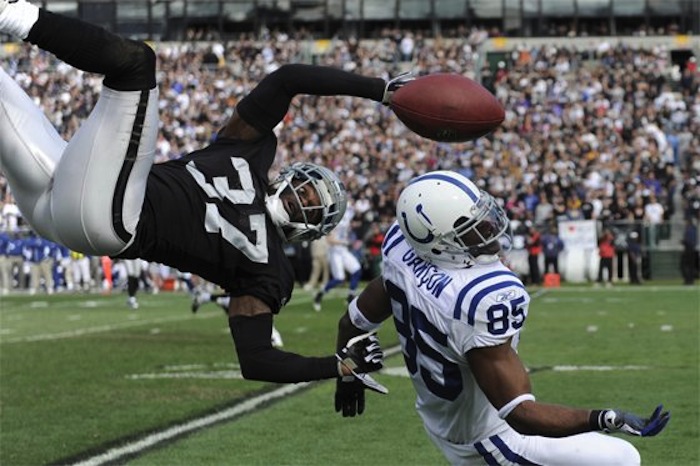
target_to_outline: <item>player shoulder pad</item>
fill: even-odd
[[[469,325],[474,326],[477,321],[487,322],[492,321],[505,314],[514,314],[521,315],[523,320],[530,298],[522,282],[516,274],[505,268],[494,270],[471,279],[460,291],[456,298],[453,318],[464,321]]]

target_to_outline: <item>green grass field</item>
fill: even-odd
[[[427,465],[446,463],[425,435],[413,406],[414,393],[408,379],[402,376],[402,357],[389,357],[386,371],[376,377],[391,389],[388,397],[369,393],[365,415],[347,420],[333,411],[334,382],[282,386],[240,380],[225,315],[214,305],[204,306],[196,316],[190,313],[188,296],[176,293],[140,296],[141,309],[134,311],[127,309],[124,295],[2,296],[0,300],[0,465],[15,466],[67,463],[103,464],[107,461],[137,465]],[[668,429],[655,439],[628,438],[639,448],[645,465],[700,465],[700,394],[699,355],[700,287],[646,286],[634,288],[621,285],[612,289],[575,287],[535,292],[520,346],[520,353],[530,370],[538,400],[592,408],[617,407],[646,415],[661,401],[673,412]],[[311,309],[311,294],[299,291],[276,320],[288,350],[310,355],[326,355],[334,348],[336,323],[343,307],[343,292],[328,297],[320,314]],[[392,325],[385,325],[379,334],[385,349],[397,345]],[[267,401],[264,394],[278,396]]]

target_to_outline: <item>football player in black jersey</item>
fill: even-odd
[[[359,339],[349,351],[326,357],[305,357],[273,348],[270,339],[273,317],[290,298],[294,281],[292,268],[282,249],[285,241],[312,240],[328,233],[342,217],[346,203],[345,190],[334,172],[311,163],[297,163],[283,170],[271,184],[267,176],[275,155],[277,141],[273,129],[283,118],[295,94],[358,96],[387,104],[393,91],[405,81],[365,77],[332,68],[304,65],[285,65],[262,80],[238,105],[211,145],[169,162],[153,165],[158,125],[158,96],[155,53],[147,44],[122,38],[97,26],[49,12],[24,1],[0,0],[0,33],[12,35],[46,50],[78,69],[104,75],[103,88],[95,108],[69,141],[63,141],[39,108],[5,72],[0,69],[0,164],[26,220],[44,237],[86,254],[145,259],[196,274],[218,285],[231,295],[228,318],[243,377],[276,382],[294,382],[332,378],[352,372],[344,362],[357,365],[355,372],[369,372],[381,368],[381,351],[374,336]]]

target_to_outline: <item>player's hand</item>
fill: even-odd
[[[380,346],[376,333],[366,333],[350,339],[344,348],[339,351],[336,356],[341,363],[353,372],[361,373],[365,373],[377,371],[383,367],[383,352]]]
[[[412,70],[401,74],[393,78],[387,82],[385,88],[382,100],[383,105],[388,105],[391,103],[391,99],[394,92],[406,84],[414,80],[415,78],[415,74]]]
[[[336,356],[341,365],[350,371],[354,377],[366,387],[379,393],[388,394],[388,389],[372,378],[368,373],[376,371],[383,367],[383,353],[375,333],[366,333],[350,339],[344,348],[337,352]]]
[[[364,384],[358,379],[353,376],[337,377],[335,397],[335,412],[342,412],[342,417],[354,417],[356,414],[360,415],[364,412],[365,402]]]
[[[646,437],[651,436],[655,436],[663,430],[670,419],[670,412],[663,412],[663,405],[659,405],[654,411],[648,419],[641,418],[634,414],[616,410],[606,410],[601,412],[599,422],[601,429],[608,433],[613,432],[623,432],[630,435]]]

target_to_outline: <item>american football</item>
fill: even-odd
[[[457,74],[432,74],[410,81],[395,92],[390,103],[390,107],[399,119],[410,129],[423,137],[442,142],[460,142],[473,140],[489,133],[501,124],[505,117],[504,109],[497,99],[484,87],[475,81]]]

